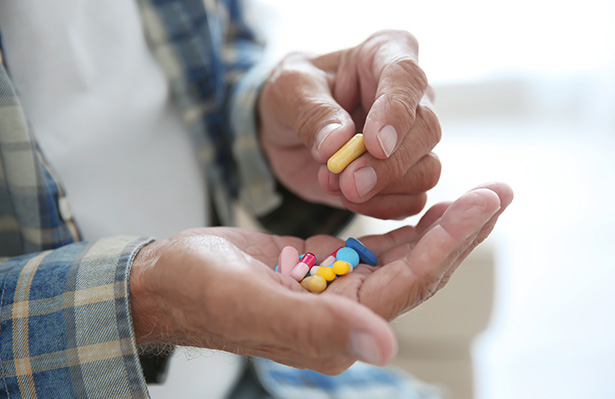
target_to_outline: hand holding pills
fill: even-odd
[[[418,46],[415,39],[409,33],[400,31],[383,31],[375,34],[356,47],[317,57],[295,53],[285,58],[274,70],[265,83],[259,99],[259,118],[262,144],[275,175],[282,184],[309,201],[345,207],[355,212],[381,218],[399,218],[418,213],[424,207],[426,199],[425,192],[436,184],[440,173],[440,162],[432,152],[441,135],[439,122],[430,106],[430,91],[425,74],[418,66]],[[351,146],[338,155],[333,155],[345,145]]]
[[[338,269],[322,266],[312,275],[313,265],[340,261],[354,265],[359,254],[352,239],[344,241],[332,236],[318,235],[305,240],[288,236],[278,236],[237,228],[205,228],[185,231],[167,240],[157,241],[141,249],[133,263],[130,278],[131,309],[137,343],[178,344],[225,350],[241,354],[264,357],[286,364],[330,374],[340,373],[357,360],[379,365],[388,364],[396,354],[396,340],[388,321],[420,304],[443,286],[472,249],[488,236],[499,216],[512,200],[512,191],[504,184],[494,183],[469,191],[454,202],[434,205],[415,226],[405,226],[386,234],[358,237],[359,241],[377,257],[373,267],[374,258],[364,257],[350,273],[343,263]],[[273,267],[282,259],[296,270],[298,254],[305,254],[302,259],[310,271],[310,279],[302,284],[293,276],[274,271]],[[324,259],[318,263],[317,255]]]

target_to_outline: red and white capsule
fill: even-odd
[[[300,282],[306,275],[310,270],[312,266],[314,266],[317,260],[316,256],[312,253],[307,252],[296,265],[293,269],[290,274],[291,277]]]

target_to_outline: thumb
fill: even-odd
[[[303,367],[307,367],[326,374],[337,374],[349,367],[348,359],[361,361],[379,366],[387,365],[397,353],[397,341],[389,323],[366,307],[345,297],[334,295],[318,295],[295,292],[287,292],[285,301],[276,301],[274,314],[284,320],[276,334],[282,340],[305,356]],[[301,359],[295,358],[293,363]]]
[[[328,63],[334,62],[337,56],[331,55],[319,58],[318,65],[311,62],[305,54],[293,54],[288,56],[276,67],[264,86],[260,98],[261,120],[271,125],[284,127],[285,132],[289,129],[296,133],[296,137],[277,134],[269,138],[279,145],[293,146],[297,144],[297,139],[310,150],[313,158],[320,162],[325,163],[329,157],[356,133],[356,128],[353,120],[349,114],[333,97],[329,75],[323,68],[329,68]]]
[[[324,163],[356,133],[356,126],[348,112],[333,98],[328,84],[306,73],[295,85],[289,85],[295,93],[289,94],[296,98],[295,108],[287,114],[295,128],[300,141],[311,150],[312,157],[318,161]],[[322,74],[322,71],[318,70],[318,74]]]

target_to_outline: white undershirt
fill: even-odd
[[[139,235],[166,238],[186,228],[206,225],[208,221],[206,209],[206,188],[188,135],[170,101],[168,83],[146,44],[138,10],[134,1],[59,0],[51,2],[31,0],[0,2],[0,26],[7,63],[24,107],[43,152],[60,176],[71,202],[72,212],[86,240],[113,235]],[[225,353],[209,352],[188,361],[182,352],[173,357],[167,384],[150,389],[153,398],[195,397],[222,398],[240,370],[241,358]]]
[[[7,63],[24,107],[43,152],[60,176],[71,203],[71,208],[85,239],[90,240],[113,235],[142,235],[166,238],[186,228],[207,224],[205,187],[188,134],[170,100],[168,82],[147,46],[135,2],[119,0],[104,1],[64,0],[49,2],[22,0],[0,3],[0,24]]]

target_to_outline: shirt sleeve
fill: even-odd
[[[230,126],[233,136],[232,152],[237,166],[239,187],[238,198],[241,204],[255,216],[265,214],[280,206],[282,198],[276,189],[276,182],[260,146],[258,138],[258,126],[257,103],[261,87],[275,63],[265,52],[265,38],[258,36],[257,31],[251,28],[249,16],[242,0],[231,0],[228,5],[229,23],[226,30],[225,45],[223,52],[223,58],[225,65],[225,80],[229,86],[230,98]]]
[[[131,316],[129,296],[129,279],[132,262],[138,250],[152,240],[130,237],[114,237],[91,242],[80,242],[64,246],[58,249],[11,258],[0,258],[0,283],[2,288],[0,304],[0,391],[10,397],[29,397],[148,398],[149,394],[141,371]]]
[[[241,6],[243,1],[231,0],[229,8],[230,21],[224,54],[226,79],[231,85],[230,110],[230,126],[233,133],[233,154],[237,166],[239,187],[238,192],[239,201],[257,220],[266,230],[278,234],[289,234],[305,238],[317,234],[337,234],[353,220],[354,214],[344,209],[338,209],[318,204],[310,203],[298,197],[279,184],[273,175],[260,145],[257,109],[257,102],[262,85],[270,73],[274,65],[274,60],[264,50],[264,38],[259,38],[255,30],[250,30],[250,19]]]

